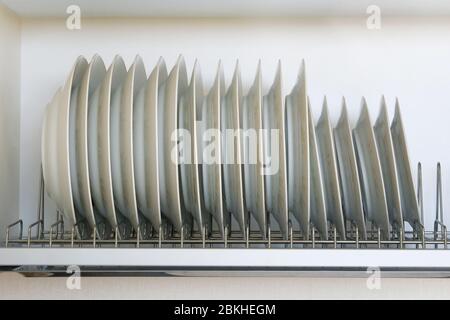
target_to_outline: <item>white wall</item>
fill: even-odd
[[[21,28],[20,21],[14,14],[0,4],[0,118],[0,148],[1,152],[0,161],[0,239],[4,239],[6,225],[11,223],[18,219],[19,215],[19,167],[20,161],[19,157],[20,153],[20,97],[20,34]]]
[[[432,227],[435,193],[435,163],[440,160],[443,164],[444,193],[450,182],[450,132],[448,103],[450,99],[450,18],[413,18],[383,17],[381,30],[367,30],[366,17],[354,18],[266,19],[108,19],[82,20],[82,31],[68,31],[64,20],[52,19],[25,19],[22,28],[21,155],[20,202],[22,215],[35,217],[40,159],[40,132],[44,109],[58,87],[62,85],[76,57],[80,54],[90,57],[98,52],[109,65],[115,54],[122,54],[129,66],[136,54],[143,56],[149,72],[161,55],[165,58],[169,66],[173,65],[178,54],[184,54],[189,69],[197,57],[200,61],[205,82],[211,85],[218,60],[222,58],[226,71],[226,79],[230,80],[236,58],[240,59],[244,85],[248,88],[253,79],[258,58],[262,59],[264,83],[266,89],[270,86],[278,58],[283,61],[286,93],[294,83],[301,59],[306,59],[310,95],[315,119],[319,114],[323,97],[327,95],[333,121],[338,117],[341,97],[346,96],[352,120],[357,118],[361,96],[367,97],[372,120],[377,116],[380,98],[384,93],[392,118],[395,96],[400,98],[414,172],[418,160],[423,162],[426,223],[428,228]],[[444,197],[446,207],[450,207],[450,197]]]

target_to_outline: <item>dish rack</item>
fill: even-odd
[[[73,225],[69,230],[64,230],[64,217],[58,213],[56,220],[48,230],[43,228],[46,217],[44,207],[44,198],[45,186],[42,178],[41,181],[39,207],[37,209],[39,219],[24,229],[23,220],[18,220],[6,227],[6,238],[3,243],[5,248],[115,248],[132,248],[165,249],[170,248],[201,249],[231,249],[235,248],[246,249],[355,249],[363,250],[368,249],[448,249],[448,232],[443,220],[441,166],[438,162],[436,178],[436,212],[433,230],[426,230],[420,225],[411,230],[400,229],[391,231],[391,237],[388,241],[381,236],[381,230],[372,224],[367,233],[367,240],[361,239],[356,225],[352,223],[347,223],[347,229],[346,240],[340,239],[335,227],[331,225],[329,229],[329,240],[322,240],[313,225],[311,225],[311,233],[308,239],[299,231],[294,231],[291,222],[289,222],[289,238],[285,240],[279,231],[272,231],[270,225],[270,217],[267,226],[267,237],[262,237],[259,231],[250,231],[251,226],[249,222],[244,237],[239,230],[227,230],[223,236],[218,232],[213,232],[207,238],[203,232],[193,231],[189,234],[183,234],[184,227],[180,232],[175,232],[172,226],[168,223],[159,230],[149,229],[148,239],[141,239],[135,231],[128,239],[119,239],[117,229],[113,239],[100,239],[96,237],[81,239],[76,231],[77,225]],[[419,205],[423,215],[422,196],[422,176],[421,163],[419,163],[417,180]],[[14,230],[19,232],[17,237],[10,237]],[[87,222],[83,219],[79,225]],[[93,234],[97,234],[94,229]]]
[[[289,239],[284,239],[279,231],[272,231],[268,223],[266,240],[256,231],[249,231],[244,239],[239,231],[232,230],[223,237],[217,232],[206,237],[197,231],[183,237],[168,226],[162,233],[152,229],[147,239],[139,239],[135,235],[125,240],[114,239],[104,240],[95,238],[78,240],[74,226],[69,230],[64,230],[64,221],[61,214],[48,230],[42,227],[46,218],[43,200],[45,184],[41,184],[39,211],[39,220],[26,227],[21,219],[7,226],[6,238],[0,249],[0,270],[18,272],[26,276],[66,276],[67,266],[80,266],[83,276],[288,276],[341,276],[366,277],[369,271],[378,270],[386,277],[448,277],[450,270],[449,266],[448,233],[442,217],[442,196],[440,163],[437,165],[437,189],[436,218],[433,230],[420,229],[393,232],[391,240],[382,239],[379,229],[373,227],[369,229],[365,240],[359,238],[357,226],[349,226],[346,240],[339,239],[335,227],[330,226],[330,240],[322,240],[312,225],[310,239],[305,239],[299,231],[294,231],[290,222]],[[418,167],[418,195],[421,200],[421,166],[419,162]],[[15,231],[19,232],[15,238],[10,236]]]

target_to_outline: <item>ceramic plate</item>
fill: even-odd
[[[381,168],[378,152],[366,102],[363,98],[361,113],[356,126],[353,131],[354,139],[356,147],[363,197],[363,203],[367,217],[370,221],[375,222],[376,226],[380,228],[383,235],[387,240],[390,236],[390,228],[387,205]]]
[[[58,208],[60,208],[56,194],[58,189],[58,176],[57,167],[53,164],[57,163],[58,149],[58,145],[57,141],[58,137],[58,112],[59,100],[61,92],[61,88],[60,87],[47,107],[46,111],[45,120],[42,131],[42,139],[41,143],[42,153],[42,165],[46,191],[50,198],[54,199]]]
[[[310,181],[309,172],[309,152],[308,119],[305,70],[304,61],[302,64],[297,82],[292,91],[286,98],[286,110],[288,158],[288,191],[289,211],[293,213],[295,217],[299,222],[304,235],[307,239],[309,236],[310,210],[309,205]]]
[[[254,82],[247,95],[242,109],[241,118],[243,129],[242,142],[244,162],[244,180],[245,202],[247,211],[253,214],[258,224],[262,236],[266,237],[266,214],[264,190],[264,177],[263,158],[264,154],[263,147],[262,120],[262,85],[261,66],[259,62]]]
[[[308,125],[309,129],[310,175],[311,186],[310,199],[311,221],[319,232],[322,239],[328,240],[328,227],[325,195],[321,165],[318,148],[314,122],[309,101],[308,99],[308,109],[309,121]]]
[[[205,129],[203,138],[202,153],[205,157],[202,164],[203,172],[202,176],[206,210],[212,214],[217,224],[222,235],[224,234],[224,228],[230,224],[229,215],[224,213],[224,206],[222,184],[222,147],[220,131],[221,129],[221,105],[225,92],[225,85],[223,71],[221,63],[219,64],[214,83],[202,107],[202,121],[205,125]]]
[[[185,218],[181,201],[179,181],[179,150],[177,133],[178,125],[178,110],[179,100],[181,96],[187,89],[187,76],[184,58],[180,57],[168,76],[165,86],[165,96],[163,117],[164,123],[162,141],[163,149],[161,162],[164,173],[164,178],[161,185],[161,200],[162,210],[172,223],[176,230],[180,230],[183,225],[183,218]]]
[[[98,103],[98,94],[95,94],[106,74],[106,70],[102,59],[96,55],[93,58],[83,78],[80,89],[78,103],[75,110],[75,128],[70,129],[74,131],[75,141],[71,141],[71,152],[76,155],[70,158],[76,161],[71,165],[72,179],[72,185],[74,196],[75,208],[85,217],[92,228],[96,227],[96,222],[92,200],[89,178],[88,149],[88,127],[89,101],[93,99]]]
[[[360,179],[358,171],[357,163],[353,140],[344,98],[342,101],[342,110],[337,125],[334,130],[334,137],[339,174],[341,186],[341,193],[344,213],[347,219],[355,222],[358,227],[358,231],[362,238],[366,240],[366,227],[362,201],[362,197],[360,185]]]
[[[193,71],[189,87],[180,100],[179,115],[179,126],[187,135],[182,134],[182,139],[180,145],[182,149],[180,161],[181,178],[183,199],[185,208],[192,216],[196,222],[199,230],[205,227],[207,231],[211,231],[211,222],[208,214],[205,209],[202,186],[200,185],[199,154],[198,150],[199,148],[198,132],[201,136],[200,128],[197,125],[197,115],[201,115],[201,109],[203,102],[203,86],[198,63],[196,61]]]
[[[136,230],[139,225],[139,218],[137,206],[135,182],[134,157],[133,138],[133,109],[138,92],[144,87],[147,80],[144,64],[141,58],[137,56],[133,64],[129,70],[122,88],[122,92],[120,110],[120,122],[119,126],[120,138],[119,146],[120,148],[120,169],[122,180],[123,194],[118,193],[114,196],[119,199],[119,203],[123,205],[122,212]],[[136,175],[143,176],[145,172],[136,172]]]
[[[158,127],[163,125],[158,122],[158,113],[161,113],[164,99],[163,91],[159,94],[163,84],[167,78],[167,70],[163,59],[161,57],[150,75],[146,84],[137,95],[134,107],[133,123],[134,137],[134,156],[136,191],[139,210],[152,224],[157,231],[162,224],[160,202],[159,181],[160,179],[158,170],[159,160],[158,158],[163,146],[158,146],[158,138],[159,136]]]
[[[42,173],[44,181],[46,185],[46,189],[47,193],[50,193],[49,184],[48,186],[50,180],[49,175],[50,168],[49,159],[49,143],[48,141],[50,132],[49,134],[50,119],[52,110],[51,106],[53,102],[52,100],[45,108],[44,115],[41,132],[41,157]]]
[[[288,239],[288,224],[287,191],[286,162],[285,117],[285,112],[283,102],[281,63],[279,61],[274,82],[268,93],[264,98],[264,109],[263,118],[264,128],[266,131],[264,144],[265,148],[265,157],[270,158],[265,161],[271,172],[265,175],[266,198],[267,210],[273,214],[280,228],[280,230],[284,238]],[[278,140],[272,140],[272,130],[278,133]]]
[[[90,146],[97,157],[98,165],[93,164],[91,174],[91,186],[99,186],[95,193],[94,202],[97,208],[108,220],[113,228],[117,227],[120,216],[116,211],[116,205],[114,197],[115,192],[114,183],[116,188],[119,186],[117,181],[120,177],[120,163],[117,163],[117,155],[120,159],[120,152],[118,144],[119,140],[117,136],[119,132],[119,115],[121,88],[127,73],[125,65],[121,57],[116,56],[105,77],[100,90],[97,121],[98,130],[97,134],[91,131],[90,136],[93,142]],[[94,106],[93,113],[97,109]]]
[[[403,224],[402,211],[401,204],[399,186],[392,139],[390,130],[386,104],[384,97],[382,97],[380,111],[379,115],[375,123],[374,128],[375,139],[377,144],[377,148],[379,155],[386,195],[387,206],[391,225],[395,224],[400,228]]]
[[[65,218],[65,222],[70,226],[77,222],[77,217],[74,205],[71,178],[71,163],[73,163],[73,153],[70,158],[70,141],[74,141],[73,131],[72,129],[74,121],[74,112],[77,102],[79,89],[82,78],[88,66],[87,60],[83,57],[79,57],[76,62],[61,93],[58,116],[58,144],[59,148],[58,159],[58,168],[59,188],[57,191],[57,196],[60,200],[61,208]]]
[[[240,121],[240,114],[242,106],[242,87],[240,75],[239,65],[237,62],[232,82],[224,98],[224,105],[222,109],[222,122],[221,126],[223,131],[223,160],[225,193],[226,205],[227,210],[233,214],[237,221],[241,231],[244,235],[248,221],[248,215],[244,208],[242,165],[242,150],[240,132],[242,128]]]
[[[333,223],[342,239],[346,238],[344,217],[342,210],[341,194],[340,190],[338,173],[332,129],[329,117],[327,102],[324,98],[322,113],[316,126],[316,130],[317,142],[323,178],[323,182],[325,194],[327,217]]]
[[[400,190],[402,210],[403,210],[403,218],[413,226],[417,223],[422,224],[419,212],[417,197],[415,191],[411,168],[407,147],[403,123],[400,111],[398,100],[396,101],[395,114],[391,126],[391,131],[397,167],[398,179]]]

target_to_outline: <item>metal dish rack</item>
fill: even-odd
[[[104,239],[98,237],[98,230],[91,230],[94,236],[79,235],[74,225],[70,230],[65,230],[62,215],[57,214],[57,219],[48,230],[44,229],[45,214],[44,205],[45,186],[41,178],[39,209],[39,219],[27,227],[25,235],[23,221],[19,220],[7,226],[6,238],[0,249],[0,270],[18,271],[28,275],[65,275],[65,266],[74,264],[82,265],[85,273],[89,275],[206,275],[249,275],[247,273],[284,275],[311,274],[339,274],[349,272],[353,275],[364,274],[367,267],[378,266],[388,274],[398,275],[431,276],[446,277],[450,275],[450,255],[447,228],[443,221],[441,166],[438,162],[436,185],[436,215],[433,230],[427,230],[420,224],[406,230],[405,226],[393,226],[390,239],[383,239],[379,228],[371,223],[367,231],[367,240],[361,237],[355,224],[347,221],[346,240],[340,239],[335,227],[330,225],[328,240],[322,240],[313,226],[307,237],[289,223],[289,237],[285,239],[278,230],[271,230],[269,219],[266,238],[262,237],[258,231],[252,231],[249,224],[244,235],[236,230],[226,230],[224,238],[219,232],[213,232],[208,236],[199,231],[175,232],[169,224],[157,231],[150,227],[144,232],[135,229],[126,240],[119,237],[120,230],[112,230],[111,237]],[[419,206],[423,220],[422,172],[420,162],[418,168],[417,187]],[[12,231],[18,231],[18,237],[11,237]]]
[[[172,226],[167,223],[161,230],[156,230],[149,226],[144,233],[140,230],[133,230],[127,239],[120,239],[118,229],[112,231],[112,236],[107,239],[102,239],[98,236],[99,232],[95,229],[91,232],[92,236],[80,235],[76,230],[77,225],[72,226],[71,230],[65,230],[63,216],[58,213],[57,219],[48,230],[44,230],[45,213],[44,206],[44,200],[45,186],[41,177],[40,198],[38,212],[40,219],[28,226],[25,237],[23,220],[18,220],[7,227],[4,247],[65,247],[116,248],[133,246],[137,248],[215,248],[219,247],[228,248],[250,248],[254,247],[275,248],[311,248],[316,249],[323,248],[327,249],[350,248],[355,249],[366,248],[387,249],[394,248],[401,249],[410,248],[421,249],[434,248],[448,249],[448,235],[447,228],[443,221],[441,166],[438,162],[437,167],[436,192],[436,216],[433,230],[425,230],[422,225],[416,225],[410,230],[406,230],[405,226],[393,226],[390,239],[383,239],[379,229],[371,222],[367,232],[367,239],[362,239],[355,224],[348,221],[346,227],[347,232],[345,240],[340,239],[335,227],[331,225],[329,229],[329,240],[322,240],[312,225],[311,234],[306,237],[300,230],[294,230],[290,221],[289,226],[289,237],[285,240],[279,231],[271,230],[269,217],[266,238],[262,237],[259,231],[252,231],[249,224],[244,235],[240,231],[225,229],[224,237],[218,232],[213,232],[207,236],[204,232],[194,231],[185,232],[183,227],[180,232],[174,232]],[[420,162],[418,168],[417,187],[419,206],[423,220],[422,172]],[[10,237],[11,231],[15,228],[19,228],[19,236],[15,238]],[[82,220],[78,223],[81,225],[86,221]]]

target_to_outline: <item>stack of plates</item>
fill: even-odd
[[[171,225],[175,231],[196,229],[206,236],[215,228],[222,234],[236,225],[245,237],[251,219],[265,238],[271,219],[286,239],[289,234],[289,220],[295,219],[303,236],[308,239],[312,225],[327,240],[332,225],[344,240],[350,225],[357,226],[360,235],[365,238],[368,221],[379,227],[386,238],[390,238],[392,227],[401,228],[405,220],[413,226],[421,223],[398,102],[393,122],[389,128],[386,104],[382,98],[380,114],[373,128],[364,98],[360,116],[354,130],[350,125],[344,100],[340,118],[334,129],[330,121],[326,99],[320,118],[315,126],[307,95],[305,66],[303,62],[296,83],[289,95],[283,96],[281,65],[279,63],[273,84],[267,94],[262,91],[261,68],[258,64],[255,80],[247,94],[243,93],[239,68],[237,64],[231,83],[226,87],[221,64],[209,92],[205,92],[199,66],[197,62],[189,80],[184,61],[181,56],[169,73],[162,58],[148,76],[141,58],[137,57],[128,71],[122,58],[116,56],[108,70],[100,57],[95,56],[89,64],[83,57],[78,58],[64,86],[58,90],[46,110],[42,136],[42,162],[46,190],[64,216],[66,223],[77,226],[82,219],[93,231],[105,226],[102,236],[107,237],[122,224],[138,231],[150,226],[157,230],[163,225]]]

